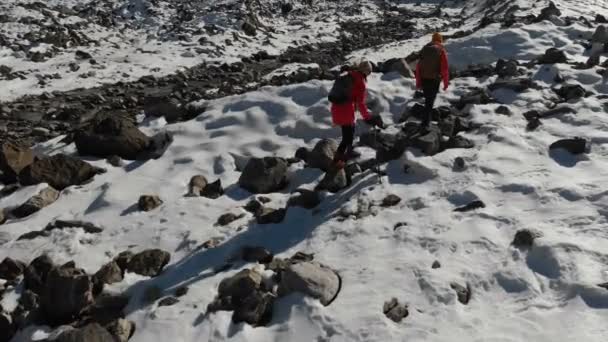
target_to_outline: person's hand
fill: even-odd
[[[443,91],[447,91],[449,85],[448,84],[444,84]]]

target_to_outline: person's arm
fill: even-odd
[[[422,84],[420,72],[420,63],[417,63],[415,73],[416,84],[416,88],[419,89],[422,87]]]
[[[449,77],[450,79],[449,71],[449,67],[447,55],[446,50],[442,49],[440,57],[441,57],[441,62],[440,60],[441,66],[441,75],[443,80],[444,86],[444,90],[447,90],[449,83]]]
[[[354,87],[354,101],[361,115],[365,121],[368,121],[371,117],[368,110],[366,103],[366,99],[367,93],[365,82],[362,78],[355,83]]]

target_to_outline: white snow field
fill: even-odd
[[[336,194],[327,193],[317,210],[290,208],[282,224],[259,225],[242,208],[253,195],[235,185],[241,173],[235,170],[250,157],[278,156],[291,158],[299,147],[312,147],[320,138],[339,138],[339,130],[332,127],[327,95],[332,83],[317,81],[281,87],[265,87],[257,91],[207,102],[207,110],[194,120],[169,125],[162,119],[141,121],[141,129],[148,135],[167,129],[176,138],[161,159],[129,163],[120,169],[109,166],[104,160],[88,159],[93,165],[109,169],[89,184],[65,189],[57,201],[32,216],[0,226],[0,260],[7,256],[28,262],[45,252],[58,264],[72,260],[91,274],[122,251],[160,248],[172,253],[171,264],[155,279],[128,274],[123,282],[107,287],[112,292],[126,291],[132,295],[126,317],[137,325],[132,342],[201,341],[293,342],[386,341],[605,341],[608,334],[608,290],[596,285],[608,281],[608,83],[595,69],[577,70],[566,64],[533,67],[530,76],[545,87],[520,93],[500,89],[492,94],[514,112],[510,117],[494,113],[499,104],[477,105],[469,109],[473,121],[483,126],[466,136],[477,144],[473,149],[450,149],[429,158],[410,148],[402,158],[383,166],[388,175],[380,180],[369,172],[355,178],[352,186]],[[248,263],[215,275],[214,271],[244,245],[265,247],[279,257],[288,257],[299,251],[314,253],[315,259],[335,269],[343,279],[341,292],[329,307],[299,294],[277,299],[271,324],[263,328],[231,323],[231,311],[202,315],[216,294],[219,281],[253,265]],[[450,58],[457,67],[512,57],[525,63],[554,46],[564,50],[573,61],[586,61],[588,56],[579,42],[589,38],[594,30],[580,25],[560,26],[546,22],[503,30],[494,24],[472,35],[446,43]],[[372,110],[388,121],[397,121],[414,96],[414,81],[395,74],[371,74],[368,85],[370,97],[376,100]],[[544,110],[557,97],[551,89],[556,72],[597,95],[568,104],[577,112],[546,118],[536,131],[527,131],[523,113],[533,109]],[[270,195],[269,207],[282,208],[295,188],[313,188],[322,175],[320,170],[304,169],[303,162],[292,166],[288,190]],[[101,234],[88,234],[79,229],[54,230],[50,236],[27,241],[15,240],[24,233],[41,229],[54,219],[88,220],[105,228]],[[217,199],[184,197],[191,176],[198,174],[223,182],[227,194]],[[143,289],[155,285],[168,293],[185,284],[190,290],[175,306],[161,307],[143,302]],[[608,1],[559,1],[555,2],[566,15],[607,14]],[[400,205],[386,209],[374,206],[372,216],[340,222],[335,218],[340,210],[356,210],[379,202],[390,193],[402,197]],[[494,79],[461,78],[453,80],[449,92],[441,93],[437,105],[447,104],[472,88],[491,85]],[[590,152],[581,156],[549,152],[549,145],[558,139],[580,136],[590,141]],[[397,324],[382,313],[383,303],[393,297],[409,305],[409,316]],[[424,41],[414,40],[381,48],[378,58],[386,59],[416,50]],[[517,230],[529,229],[542,234],[529,251],[510,246]],[[165,203],[149,213],[133,209],[141,194],[158,194]],[[2,209],[18,205],[40,189],[41,185],[23,189],[0,201]],[[35,147],[38,153],[77,153],[74,145],[63,146],[58,138]],[[17,335],[12,342],[43,340],[51,330],[47,327],[34,327]],[[451,283],[469,284],[473,293],[469,305],[460,304]],[[224,227],[214,226],[220,214],[245,212],[247,216]],[[475,199],[481,199],[487,207],[461,214],[452,210]],[[4,295],[1,307],[10,311],[19,295],[18,291]],[[218,237],[223,241],[216,249],[196,250],[204,241]],[[452,169],[455,157],[465,158],[466,170],[456,172]],[[362,148],[363,155],[373,155],[370,149]],[[368,129],[359,123],[358,134]],[[442,267],[430,268],[436,259]],[[394,230],[396,223],[408,223]],[[352,56],[370,55],[364,51]]]

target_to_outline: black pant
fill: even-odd
[[[422,79],[422,86],[423,92],[425,99],[425,117],[422,123],[424,125],[429,125],[432,120],[432,112],[435,100],[439,91],[441,80],[439,79]]]
[[[341,126],[342,134],[342,140],[337,150],[336,156],[336,160],[340,160],[345,161],[347,160],[347,154],[352,148],[353,143],[354,139],[355,130],[355,126],[343,125],[345,126]]]

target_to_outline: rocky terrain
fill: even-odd
[[[465,1],[163,1],[159,0],[47,1],[8,0],[0,8],[0,101],[0,341],[288,341],[493,340],[498,336],[509,341],[600,340],[608,306],[605,197],[608,94],[608,3],[539,2],[487,0]],[[359,125],[357,150],[363,155],[341,171],[331,167],[339,134],[332,126],[327,93],[342,66],[363,57],[373,61],[367,106],[386,123],[380,129]],[[439,97],[431,130],[421,135],[418,127],[424,111],[412,77],[419,50],[433,31],[443,31],[451,64],[451,88]],[[577,314],[576,324],[561,324]]]

